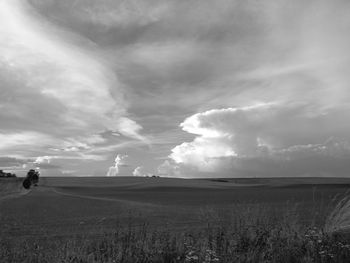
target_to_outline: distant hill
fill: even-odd
[[[191,179],[172,178],[160,177],[136,177],[132,176],[126,177],[117,176],[119,177],[41,177],[41,185],[52,187],[118,187],[126,189],[135,189],[161,187],[176,187],[199,188],[225,188],[245,186],[279,186],[302,185],[319,185],[350,184],[350,178],[301,177],[293,178],[213,178]]]

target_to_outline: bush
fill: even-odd
[[[4,170],[0,170],[0,177],[11,178],[17,177],[16,176],[16,175],[12,173],[6,173],[2,171]]]

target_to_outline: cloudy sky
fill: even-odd
[[[107,176],[159,174],[165,176],[188,177],[330,176],[350,176],[350,170],[350,86],[350,15],[350,2],[346,0],[318,1],[208,0],[136,0],[0,0],[0,168],[22,174],[31,167],[39,167],[45,176]]]

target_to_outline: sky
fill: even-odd
[[[149,176],[154,175],[189,178],[206,177],[274,177],[321,176],[344,177],[350,176],[350,88],[350,34],[350,2],[346,0],[276,1],[252,0],[190,0],[186,1],[164,0],[98,0],[0,0],[0,168],[23,176],[29,168],[38,168],[43,176]]]

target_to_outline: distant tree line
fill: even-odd
[[[3,172],[3,170],[0,170],[0,177],[6,177],[7,178],[12,177],[16,177],[16,174]]]

